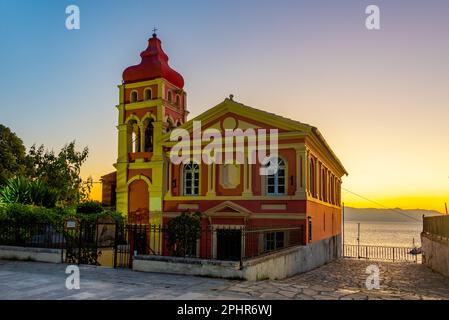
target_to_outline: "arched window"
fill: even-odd
[[[140,151],[140,130],[137,124],[136,124],[132,126],[131,144],[131,152],[135,153]]]
[[[135,102],[137,102],[138,96],[138,95],[137,91],[132,91],[131,93],[130,100],[132,103]]]
[[[166,133],[169,132],[175,127],[172,120],[169,117],[167,120]]]
[[[285,162],[281,158],[277,158],[277,163],[278,167],[276,173],[271,175],[267,175],[266,178],[266,194],[269,195],[282,195],[286,193],[286,186],[285,182],[286,172],[286,167]],[[268,162],[265,167],[268,167],[270,163]]]
[[[172,102],[172,93],[169,89],[168,94],[168,101],[171,102]]]
[[[183,190],[184,195],[188,195],[193,196],[199,195],[199,167],[197,163],[191,162],[186,164],[183,167],[183,183],[184,187]]]
[[[180,96],[178,95],[176,95],[176,102],[175,102],[177,106],[180,106]]]
[[[145,152],[152,152],[153,150],[153,119],[149,119],[151,120],[146,121],[145,125],[144,138],[144,144]]]
[[[152,93],[151,89],[146,89],[144,95],[144,99],[147,100],[151,100],[152,98]]]

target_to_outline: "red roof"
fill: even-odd
[[[129,83],[154,79],[159,78],[163,78],[179,88],[183,88],[184,84],[184,80],[182,76],[168,65],[168,57],[163,50],[161,46],[161,42],[154,33],[153,37],[148,40],[148,48],[140,54],[142,59],[140,64],[126,68],[123,74],[123,79],[124,83]]]

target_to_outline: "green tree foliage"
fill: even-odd
[[[169,221],[167,227],[167,238],[169,250],[173,256],[195,256],[197,241],[201,235],[201,229],[200,225],[201,219],[201,212],[190,213],[189,211],[184,211],[178,216],[170,220]]]
[[[5,184],[8,179],[24,174],[26,169],[26,150],[21,139],[7,127],[0,124],[0,186]]]
[[[74,141],[66,145],[57,153],[48,150],[42,145],[38,147],[34,144],[27,155],[21,139],[8,128],[0,124],[0,203],[13,203],[30,204],[48,207],[53,207],[57,201],[60,206],[71,206],[88,200],[93,184],[92,178],[83,181],[80,175],[81,167],[88,158],[88,147],[78,152]]]
[[[81,151],[76,150],[75,140],[63,147],[57,155],[52,151],[47,151],[43,145],[37,147],[33,145],[30,150],[28,156],[30,164],[30,177],[34,179],[38,179],[44,182],[52,189],[59,191],[59,199],[62,205],[72,205],[87,199],[92,186],[92,180],[83,181],[80,174],[82,164],[87,160],[88,154],[88,148],[86,147]]]

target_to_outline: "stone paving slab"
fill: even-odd
[[[151,300],[160,299],[224,299],[290,299],[313,300],[364,300],[368,299],[381,300],[404,300],[449,299],[449,279],[432,271],[423,265],[410,263],[394,263],[341,259],[306,273],[282,280],[268,280],[255,282],[219,279],[200,277],[137,272],[127,269],[116,269],[88,266],[80,266],[81,286],[80,290],[69,290],[65,288],[66,276],[65,271],[66,265],[34,262],[4,261],[0,260],[0,299],[147,299]],[[365,286],[367,265],[376,264],[380,270],[380,289],[367,290]]]
[[[251,291],[252,298],[269,299],[278,299],[349,300],[421,300],[440,299],[449,300],[449,279],[433,271],[421,264],[410,263],[382,262],[361,260],[341,259],[306,273],[282,280],[241,283],[234,284],[227,288],[227,291],[242,292],[242,288]],[[365,283],[368,275],[365,270],[370,264],[379,266],[380,289],[367,290]]]

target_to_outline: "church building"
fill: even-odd
[[[303,244],[308,244],[341,234],[341,190],[342,178],[347,172],[318,129],[305,123],[261,110],[236,101],[232,96],[190,120],[183,77],[169,66],[168,57],[161,47],[161,40],[154,33],[148,41],[148,46],[141,54],[141,63],[124,69],[122,82],[119,86],[118,121],[118,156],[115,165],[116,171],[103,177],[103,204],[114,206],[127,217],[129,224],[145,224],[162,225],[185,210],[202,213],[202,226],[226,227],[233,226],[255,227],[284,226],[304,226]],[[193,134],[194,121],[201,121],[202,130],[213,128],[221,132],[238,129],[278,129],[277,171],[269,175],[260,175],[261,164],[248,162],[248,154],[244,153],[244,162],[240,164],[209,164],[192,160],[185,163],[173,163],[170,159],[170,151],[177,142],[169,139],[173,130],[184,129]]]

